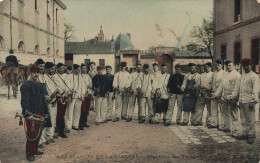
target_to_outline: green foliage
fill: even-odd
[[[64,26],[64,38],[65,42],[72,40],[76,38],[75,35],[74,36],[76,29],[75,31],[75,26],[71,23],[66,23],[65,21]]]
[[[190,34],[190,35],[193,39],[193,43],[198,45],[201,49],[207,49],[207,51],[211,56],[213,59],[213,32],[214,30],[213,19],[212,17],[208,19],[204,18],[202,24],[202,26],[194,26]]]

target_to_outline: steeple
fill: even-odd
[[[105,40],[104,39],[104,35],[102,27],[102,24],[100,27],[100,33],[98,35],[98,42],[104,42]]]

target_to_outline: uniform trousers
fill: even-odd
[[[112,98],[114,93],[112,92],[110,92],[107,98],[107,119],[112,119],[113,109],[113,102]]]
[[[249,106],[249,103],[240,103],[240,114],[242,129],[242,134],[247,136],[250,137],[256,138],[255,137],[255,106]]]
[[[183,116],[183,122],[188,124],[189,123],[189,119],[191,123],[194,123],[195,121],[195,113],[191,111],[184,111]]]
[[[130,95],[129,100],[129,107],[127,113],[128,118],[132,118],[133,117],[133,113],[135,108],[136,102],[137,100],[138,108],[138,118],[141,111],[140,102],[141,101],[139,96],[138,96],[135,94],[132,95]]]
[[[74,99],[73,98],[71,102],[69,102],[66,116],[66,128],[70,130],[73,127],[71,126],[78,128],[79,124],[80,115],[81,111],[81,101],[82,103],[81,99],[77,98]]]
[[[210,122],[212,126],[217,127],[221,129],[223,129],[223,117],[221,113],[222,107],[221,108],[221,103],[217,102],[218,101],[211,100],[211,122]]]
[[[239,132],[238,134],[238,108],[236,104],[228,102],[223,102],[222,105],[222,109],[221,113],[222,111],[223,121],[223,129],[226,130],[231,130],[232,134],[232,135],[237,136],[238,136]],[[231,122],[230,124],[230,120],[231,118]],[[230,125],[231,124],[233,125]]]
[[[107,98],[105,97],[96,97],[95,95],[95,104],[96,108],[95,106],[96,114],[96,122],[101,123],[99,122],[104,122],[106,120],[107,112]]]
[[[38,146],[40,139],[42,131],[41,124],[34,122],[34,125],[32,125],[32,121],[27,119],[25,119],[24,123],[26,130],[27,139],[26,144],[26,158],[34,156],[38,150]]]
[[[44,143],[48,140],[53,139],[54,134],[54,130],[56,126],[56,121],[57,109],[57,105],[55,102],[54,106],[48,105],[49,113],[52,126],[53,127],[47,127],[43,128],[40,140],[40,144]]]
[[[211,99],[205,98],[200,96],[200,97],[197,98],[197,100],[195,110],[195,119],[198,124],[202,124],[202,119],[205,106],[205,104],[207,109],[206,124],[208,125],[210,124],[211,112]]]
[[[180,124],[182,117],[182,106],[183,94],[173,94],[172,97],[169,98],[169,104],[168,109],[166,115],[166,123],[171,123],[173,117],[174,109],[176,101],[177,101],[177,111],[176,109],[177,113],[176,122],[179,122]]]
[[[129,100],[129,94],[126,92],[121,93],[123,94],[117,94],[116,92],[115,98],[116,102],[115,100],[116,110],[116,117],[119,118],[120,116],[126,118],[127,116],[127,111]]]
[[[90,107],[92,98],[92,95],[88,94],[87,97],[84,98],[84,101],[82,101],[81,108],[81,113],[79,123],[79,127],[81,128],[85,127],[85,126],[87,122],[87,118],[89,114]]]
[[[140,112],[138,112],[138,119],[141,120],[145,120],[146,114],[147,116],[146,111],[146,106],[148,106],[148,119],[151,120],[152,120],[152,119],[154,116],[153,101],[150,97],[141,97],[140,100]]]
[[[59,100],[57,103],[57,109],[56,124],[58,133],[64,133],[65,125],[65,121],[64,117],[66,112],[67,104],[67,103],[66,101],[63,105]]]

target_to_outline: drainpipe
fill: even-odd
[[[11,54],[15,53],[14,52],[13,50],[12,39],[12,0],[10,0],[10,43],[11,47],[10,45],[11,48],[9,52]]]
[[[54,26],[55,20],[54,22],[55,14],[55,10],[54,12],[55,6],[54,8],[55,2],[55,0],[53,0],[53,61],[55,65],[55,54],[56,56],[55,51],[55,40],[54,42],[55,38],[54,40],[55,34],[55,30]]]

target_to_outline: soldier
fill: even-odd
[[[212,99],[214,100],[211,100],[211,122],[209,128],[218,128],[218,130],[222,131],[223,129],[223,118],[221,112],[220,113],[219,109],[222,110],[221,103],[216,100]],[[220,85],[221,82],[226,75],[227,73],[222,68],[222,61],[218,59],[215,63],[216,65],[216,70],[213,74],[212,85],[213,85],[212,90],[212,94],[216,93],[217,90]],[[220,117],[220,122],[219,120]]]
[[[91,92],[92,86],[92,81],[91,77],[87,74],[87,65],[83,64],[81,64],[81,71],[80,75],[82,76],[84,86],[86,86],[81,90],[83,90],[83,94],[85,90],[85,94],[84,98],[82,102],[81,108],[81,112],[79,124],[79,128],[80,130],[84,130],[84,127],[90,127],[87,123],[90,107],[91,102],[92,98],[92,90]]]
[[[241,78],[240,89],[239,93],[240,113],[242,129],[242,134],[239,139],[246,139],[249,144],[254,143],[255,133],[255,106],[258,102],[259,90],[259,78],[251,69],[251,59],[247,58],[243,58],[241,64],[245,72],[245,74],[243,74]]]
[[[223,132],[230,132],[232,129],[232,136],[236,138],[238,138],[238,105],[237,107],[239,88],[241,75],[235,70],[234,65],[232,61],[227,60],[226,62],[225,60],[225,64],[227,67],[227,74],[223,79],[219,87],[216,92],[213,96],[214,97],[212,98],[221,97],[222,103],[223,127],[224,125]],[[230,127],[230,118],[232,118],[232,127]]]
[[[45,100],[45,96],[47,95],[47,91],[45,86],[44,84],[39,82],[38,78],[41,70],[36,66],[32,66],[30,69],[31,76],[30,79],[21,86],[21,99],[22,113],[25,119],[24,125],[25,125],[27,138],[26,147],[26,157],[28,161],[34,161],[35,159],[35,155],[41,155],[44,153],[39,151],[38,150],[38,146],[42,131],[43,126],[43,122],[37,121],[29,117],[33,114],[40,117],[45,119],[49,116],[49,112],[47,104]],[[45,123],[46,126],[51,126],[51,123],[47,124]]]
[[[56,120],[57,106],[56,108],[57,103],[55,102],[54,102],[59,91],[58,85],[55,80],[54,73],[55,75],[56,69],[55,64],[54,64],[51,62],[46,62],[45,66],[46,74],[45,73],[43,77],[47,88],[47,90],[49,97],[47,101],[50,114],[51,124],[52,122],[52,127],[47,127],[46,129],[46,133],[43,134],[43,138],[41,138],[44,142],[44,138],[47,139],[46,140],[46,144],[53,143],[55,143],[54,139],[53,139],[55,134],[54,132],[56,125]]]
[[[114,95],[113,85],[114,75],[111,74],[112,68],[112,67],[108,65],[104,68],[106,68],[106,72],[105,76],[107,81],[108,81],[109,93],[107,97],[107,118],[106,116],[107,121],[112,121],[113,104],[113,93]]]
[[[190,121],[192,125],[195,125],[195,109],[197,98],[196,94],[197,90],[197,88],[200,84],[200,73],[199,75],[196,71],[196,65],[193,63],[189,63],[188,65],[190,69],[190,73],[187,74],[184,79],[183,83],[181,87],[181,90],[184,92],[183,103],[182,107],[184,112],[183,116],[183,120],[182,125],[185,126],[187,125],[189,121],[189,117],[190,117]],[[191,113],[191,117],[190,115]]]
[[[141,110],[140,105],[140,98],[141,97],[137,96],[137,85],[140,80],[143,73],[141,72],[142,66],[141,64],[137,64],[136,68],[136,72],[131,73],[130,76],[132,82],[131,83],[129,91],[131,92],[129,92],[130,96],[129,99],[129,103],[128,114],[127,112],[128,117],[126,121],[127,122],[133,121],[132,120],[133,114],[136,102],[137,100],[138,108],[138,112],[139,114]]]
[[[68,75],[72,73],[72,67],[71,66],[67,66],[66,68],[66,72]]]
[[[96,125],[98,125],[101,123],[107,123],[106,117],[107,115],[107,99],[109,92],[109,84],[106,77],[102,74],[103,70],[103,67],[99,66],[97,68],[98,74],[94,76],[92,80],[95,99],[96,103],[95,102],[96,109],[95,107],[96,113]]]
[[[202,125],[202,119],[205,106],[206,105],[207,110],[206,123],[209,128],[210,126],[211,108],[211,100],[212,84],[212,77],[213,73],[211,70],[212,65],[211,62],[207,62],[204,66],[205,66],[205,72],[200,75],[200,80],[199,93],[197,99],[195,110],[195,118],[196,122],[194,122],[198,125]]]
[[[148,117],[149,123],[152,123],[152,119],[154,115],[153,104],[151,97],[154,85],[156,85],[154,78],[154,75],[150,74],[149,71],[149,66],[148,64],[144,64],[143,67],[143,72],[140,79],[137,84],[137,95],[139,99],[140,97],[140,110],[138,113],[138,115],[139,123],[143,123],[145,122],[146,112],[146,107],[148,104]]]
[[[89,65],[89,72],[88,73],[91,78],[91,81],[93,77],[97,74],[96,67],[94,66],[96,66],[95,62],[90,62]],[[92,95],[91,105],[91,109],[89,110],[94,110],[95,106],[94,108],[95,102],[94,104],[95,101],[93,96]],[[94,94],[93,90],[91,93],[92,94]]]
[[[39,80],[41,83],[45,83],[43,77],[43,76],[45,72],[45,63],[40,57],[35,63],[36,66],[40,69]]]
[[[58,135],[63,138],[67,138],[67,136],[65,132],[65,115],[67,107],[67,101],[61,101],[63,100],[61,96],[60,98],[57,102],[57,112],[56,123]],[[70,91],[68,85],[69,81],[69,77],[68,76],[65,72],[65,65],[62,63],[58,63],[57,66],[57,73],[56,79],[57,77],[57,83],[59,84],[59,88],[60,86],[62,93],[61,91],[62,96],[66,95],[67,92]]]
[[[170,75],[166,73],[166,66],[167,65],[163,64],[161,66],[161,75],[159,79],[158,77],[156,83],[158,84],[154,85],[155,92],[155,96],[158,92],[159,95],[158,100],[156,103],[154,103],[156,109],[155,112],[154,120],[151,122],[154,124],[159,124],[159,122],[161,118],[161,112],[163,115],[163,123],[166,123],[166,118],[165,118],[168,107],[169,100],[169,96],[167,90],[167,86],[169,79]]]
[[[180,65],[176,64],[175,67],[175,69],[176,73],[170,76],[167,86],[168,92],[170,93],[169,104],[169,105],[166,116],[166,122],[165,126],[169,126],[170,125],[172,120],[175,103],[177,100],[177,115],[176,119],[177,125],[181,125],[182,115],[182,106],[183,94],[181,90],[181,87],[183,83],[184,77],[185,76],[181,74],[181,70]]]
[[[116,112],[116,116],[113,122],[115,122],[119,121],[119,117],[121,116],[121,119],[126,120],[129,97],[128,93],[126,92],[126,88],[130,87],[131,80],[130,75],[125,69],[127,64],[126,62],[121,62],[121,70],[117,73],[115,74],[113,82],[113,86],[115,93],[115,98]]]
[[[71,81],[70,87],[73,92],[74,92],[73,94],[72,101],[69,102],[66,117],[66,123],[67,133],[68,131],[69,133],[71,128],[77,131],[79,130],[79,122],[81,110],[81,103],[85,95],[83,79],[81,75],[79,75],[80,69],[79,70],[80,66],[78,64],[74,64],[73,67],[73,74],[69,77],[71,77],[70,81]]]

